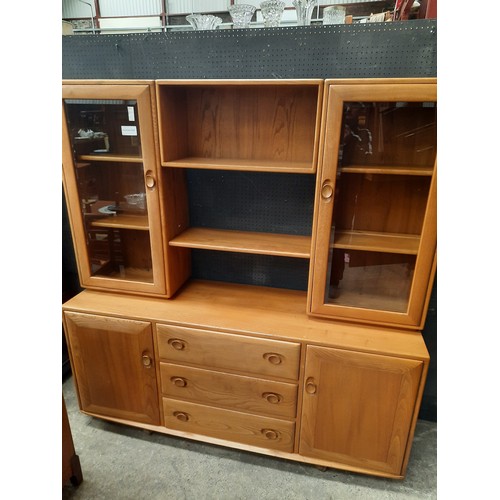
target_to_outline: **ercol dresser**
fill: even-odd
[[[436,267],[436,79],[300,80],[239,80],[65,81],[63,85],[63,180],[82,291],[63,305],[63,319],[81,411],[89,415],[154,431],[307,463],[392,478],[404,478],[430,359],[421,335]],[[301,286],[278,286],[265,280],[283,267],[287,279],[300,271]],[[312,187],[309,213],[295,204],[292,194],[306,184]],[[296,230],[290,213],[298,206],[310,226]],[[246,196],[257,180],[268,187],[260,190],[269,200]],[[270,263],[269,268],[245,269],[254,257]],[[262,227],[246,223],[246,212],[251,219],[270,218]],[[225,208],[224,197],[236,198],[237,209]],[[216,255],[219,268],[202,257]],[[193,175],[200,175],[197,190],[193,190]],[[238,277],[252,274],[253,283]],[[236,278],[227,280],[228,267]],[[282,191],[291,182],[295,188]]]

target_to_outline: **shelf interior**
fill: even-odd
[[[110,264],[101,267],[94,275],[101,278],[107,278],[115,280],[121,280],[142,283],[153,283],[153,274],[152,269],[144,269],[127,266],[118,266]]]
[[[319,122],[318,115],[320,91],[319,85],[302,84],[290,85],[261,85],[257,84],[233,85],[228,84],[218,85],[208,83],[204,85],[163,84],[159,86],[160,140],[162,165],[166,166],[260,170],[275,171],[314,172]]]
[[[78,156],[78,160],[87,162],[89,161],[114,162],[137,163],[142,163],[143,160],[141,156],[131,155],[124,155],[108,154],[102,153],[104,154],[86,154]],[[79,168],[86,165],[77,165]]]
[[[389,165],[347,165],[339,168],[340,173],[376,174],[399,175],[422,176],[432,176],[434,169],[433,167],[411,166]]]
[[[307,236],[266,233],[216,229],[197,227],[191,227],[169,242],[170,246],[246,253],[308,259],[310,256],[311,237]]]
[[[288,161],[261,159],[257,160],[251,159],[227,158],[188,157],[161,163],[162,166],[169,167],[192,168],[200,168],[226,170],[240,170],[269,172],[302,173],[313,173],[311,161]]]
[[[91,224],[92,227],[99,227],[121,229],[132,229],[145,231],[149,230],[148,218],[147,216],[129,215],[113,215],[115,216],[106,217],[94,220]]]
[[[413,255],[417,255],[420,242],[420,235],[401,234],[361,231],[335,230],[333,248],[393,253]]]

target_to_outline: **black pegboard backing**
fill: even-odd
[[[197,279],[282,288],[306,291],[308,283],[309,259],[270,256],[229,252],[222,251],[192,250],[192,278]]]
[[[270,78],[319,78],[436,77],[437,68],[437,20],[414,20],[397,22],[339,25],[225,30],[105,35],[78,35],[62,37],[62,78],[67,79],[120,79],[242,78],[247,79]]]
[[[311,236],[314,202],[315,176],[307,174],[293,174],[187,169],[187,176],[190,222],[190,226],[224,229],[303,235]]]

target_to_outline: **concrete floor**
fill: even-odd
[[[61,499],[130,500],[254,500],[399,499],[437,499],[437,423],[420,420],[417,425],[407,476],[404,481],[388,480],[330,469],[322,471],[313,466],[197,442],[155,433],[149,434],[143,430],[120,425],[89,417],[79,412],[72,377],[63,382],[63,390],[76,450],[81,462],[83,481],[78,487],[64,486]]]

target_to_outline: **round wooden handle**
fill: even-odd
[[[189,416],[187,413],[178,411],[175,411],[173,414],[179,421],[186,422],[189,420]]]
[[[283,358],[280,354],[274,353],[265,353],[263,356],[264,358],[272,364],[277,365],[281,364],[283,360]]]
[[[145,178],[145,182],[146,186],[150,189],[152,189],[154,188],[156,184],[156,180],[152,173],[153,172],[148,171],[146,174]]]
[[[262,429],[261,431],[262,433],[267,439],[272,440],[276,440],[279,438],[280,434],[278,431],[271,429]]]
[[[186,387],[187,385],[187,381],[185,378],[181,377],[171,377],[171,382],[177,387]]]
[[[262,393],[262,397],[268,402],[272,404],[277,404],[281,402],[283,398],[280,394],[270,392]]]
[[[317,393],[317,387],[313,378],[311,377],[312,378],[308,378],[306,381],[305,389],[307,393],[312,395]]]
[[[144,367],[150,368],[152,365],[152,359],[149,355],[145,354],[143,354],[142,357],[142,363]]]
[[[333,195],[333,188],[329,180],[328,180],[323,183],[321,190],[321,197],[325,200],[327,201],[331,199]]]
[[[170,339],[168,340],[168,344],[172,346],[175,349],[181,351],[185,349],[186,347],[186,342],[180,339],[179,339],[173,338],[175,339]]]

